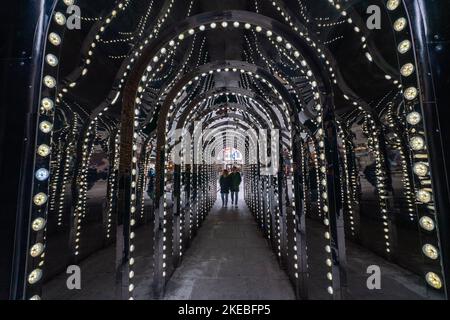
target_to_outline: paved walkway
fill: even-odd
[[[223,299],[238,300],[242,299],[255,300],[261,299],[282,300],[295,299],[293,289],[284,271],[280,269],[276,257],[263,237],[243,200],[240,200],[239,209],[229,208],[221,208],[220,199],[218,200],[200,229],[191,246],[185,254],[183,262],[168,282],[164,299],[196,299],[200,300]]]

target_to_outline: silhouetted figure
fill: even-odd
[[[234,205],[236,209],[238,206],[238,204],[239,190],[241,182],[241,175],[238,170],[237,167],[234,166],[230,175],[230,186],[231,194],[232,206]]]
[[[222,207],[227,207],[228,201],[228,195],[230,191],[230,176],[228,172],[228,170],[223,170],[222,174],[219,179],[221,196],[222,202]]]

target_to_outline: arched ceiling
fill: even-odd
[[[149,134],[155,129],[160,109],[173,102],[167,97],[174,93],[177,99],[176,114],[173,119],[186,118],[183,112],[192,107],[193,101],[198,101],[202,109],[216,104],[215,97],[203,100],[207,93],[226,88],[225,92],[244,90],[252,93],[279,118],[286,116],[276,110],[284,103],[291,117],[298,117],[307,131],[314,132],[317,128],[317,94],[324,93],[332,96],[332,108],[343,121],[358,119],[362,110],[377,113],[400,101],[402,89],[399,73],[395,31],[382,1],[341,1],[323,0],[315,1],[295,0],[273,1],[250,0],[244,1],[193,0],[185,1],[172,0],[124,1],[99,0],[93,5],[91,1],[81,0],[76,3],[82,10],[82,29],[66,31],[63,35],[60,56],[58,103],[92,120],[100,115],[120,122],[123,96],[133,76],[141,78],[137,94],[141,99],[139,122],[143,134]],[[381,30],[367,30],[365,9],[372,4],[381,5]],[[150,58],[154,57],[155,50],[162,50],[158,61],[153,61],[152,72],[143,72]],[[254,107],[245,96],[229,102]]]

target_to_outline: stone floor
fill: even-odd
[[[243,200],[240,200],[238,209],[232,208],[222,208],[219,200],[200,229],[191,246],[187,251],[181,265],[174,273],[167,285],[164,299],[170,300],[181,299],[196,299],[200,300],[223,299],[236,300],[240,299],[255,300],[261,299],[274,300],[288,300],[295,299],[294,291],[284,271],[280,269],[276,258],[266,241],[263,237]]]

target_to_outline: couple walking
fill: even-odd
[[[232,206],[238,207],[238,199],[239,189],[241,182],[241,175],[238,171],[236,167],[233,167],[232,171],[230,174],[227,169],[223,171],[219,181],[220,185],[220,189],[222,201],[222,207],[227,207],[228,201],[228,195],[231,190],[231,196]]]

